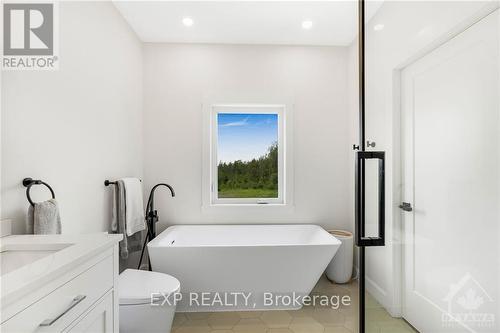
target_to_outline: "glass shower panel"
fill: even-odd
[[[360,247],[358,261],[364,276],[360,283],[364,297],[360,323],[363,332],[500,332],[500,105],[500,12],[498,2],[462,1],[387,1],[380,4],[365,2],[364,31],[364,68],[360,66],[364,87],[364,113],[360,148],[366,152],[385,152],[385,204],[380,206],[380,176],[376,160],[363,160],[363,182],[361,200],[364,210],[363,233],[366,238],[379,236],[380,208],[385,212],[385,236],[383,244]]]

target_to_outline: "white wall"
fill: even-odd
[[[21,182],[24,177],[42,178],[53,187],[60,205],[63,233],[78,233],[104,231],[108,229],[110,213],[110,189],[103,186],[104,179],[128,176],[142,177],[142,45],[112,4],[108,2],[60,2],[60,69],[56,71],[18,71],[4,72],[2,80],[2,179],[1,190],[2,218],[14,218],[14,233],[24,232],[24,218],[28,203]],[[37,199],[47,198],[47,191],[37,189],[32,191]]]
[[[399,315],[400,298],[399,291],[401,257],[400,256],[400,211],[397,207],[400,202],[400,189],[401,183],[398,164],[399,158],[399,140],[398,133],[399,123],[397,85],[397,72],[408,63],[445,40],[453,30],[462,25],[484,8],[486,2],[428,2],[424,1],[412,2],[385,2],[380,9],[367,25],[366,38],[366,139],[377,143],[375,150],[386,150],[386,232],[387,241],[385,247],[367,249],[367,288],[392,314]],[[351,45],[351,57],[357,56],[357,41]],[[380,31],[374,31],[373,26],[377,24],[384,24],[385,28]],[[352,106],[357,96],[350,95]],[[358,112],[357,108],[351,108],[351,112]],[[375,223],[375,220],[368,220],[367,223]],[[371,198],[377,194],[366,194]],[[349,72],[357,75],[355,69]],[[355,84],[351,82],[350,87],[354,88]]]
[[[163,44],[144,44],[144,165],[145,187],[150,188],[155,183],[162,181],[169,183],[176,189],[177,197],[171,198],[164,192],[155,196],[163,227],[168,224],[226,223],[314,223],[325,226],[351,229],[351,208],[349,204],[349,169],[350,143],[348,133],[349,123],[347,105],[347,48],[321,47],[250,46]],[[220,102],[289,103],[294,104],[293,138],[294,142],[294,209],[273,211],[265,206],[259,214],[247,214],[243,209],[220,209],[210,213],[202,209],[202,103],[215,99]]]

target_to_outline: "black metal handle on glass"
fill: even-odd
[[[381,151],[358,151],[356,154],[356,221],[355,225],[356,243],[357,246],[385,246],[385,152]],[[377,237],[365,237],[365,162],[369,159],[378,159],[378,233]]]
[[[43,180],[35,180],[31,178],[24,178],[22,182],[23,186],[27,187],[26,188],[26,193],[27,199],[32,207],[33,205],[34,207],[34,203],[31,198],[30,194],[30,190],[33,185],[43,185],[47,187],[50,191],[51,193],[52,199],[55,199],[55,194],[52,188],[47,183],[42,181]]]
[[[169,184],[163,183],[159,183],[154,186],[151,190],[146,207],[146,211],[145,214],[148,231],[144,241],[143,247],[138,266],[139,270],[141,264],[145,249],[148,240],[153,240],[156,236],[156,223],[159,219],[157,210],[154,209],[154,195],[157,188],[161,186],[167,187],[170,191],[172,197],[175,197],[175,192],[173,188]],[[151,264],[150,259],[148,263],[149,265],[149,269],[151,272]]]

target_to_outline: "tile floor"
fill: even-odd
[[[311,294],[332,295],[342,296],[351,295],[352,302],[351,306],[343,306],[336,310],[318,305],[305,307],[295,311],[267,311],[261,312],[257,311],[243,312],[185,313],[176,313],[172,329],[173,333],[353,333],[357,332],[358,286],[356,281],[341,285],[335,285],[322,276]],[[367,316],[367,333],[416,333],[404,320],[391,317],[375,300],[371,295],[367,294],[366,298]]]

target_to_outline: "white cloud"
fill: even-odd
[[[230,127],[245,126],[249,124],[248,121],[249,118],[248,117],[243,120],[234,122],[224,123],[226,124],[221,124],[220,127]]]

